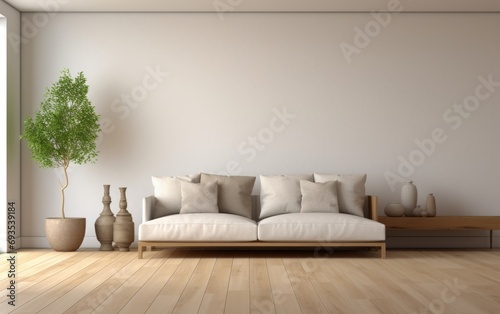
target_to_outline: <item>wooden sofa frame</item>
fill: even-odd
[[[375,248],[379,250],[381,259],[386,257],[386,246],[385,241],[346,242],[274,242],[262,241],[240,242],[176,242],[154,241],[139,241],[138,246],[138,258],[143,259],[143,250],[151,250],[158,247],[178,248],[179,247],[195,247],[199,248],[204,247],[233,247],[237,248],[254,247],[267,247],[280,247],[284,248],[297,247],[297,248],[312,247],[328,248],[333,247],[360,247]],[[368,195],[365,204],[365,217],[373,220],[378,221],[378,199],[376,196]]]

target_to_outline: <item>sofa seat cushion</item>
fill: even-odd
[[[385,241],[385,225],[381,223],[365,218],[350,214],[336,213],[290,213],[269,217],[258,222],[258,240],[263,241],[302,242],[320,241],[329,242],[375,241]]]
[[[166,216],[155,219],[142,223],[139,227],[139,240],[144,241],[189,242],[187,241],[206,242],[226,242],[257,241],[257,226],[256,222],[248,218],[232,214],[218,213],[196,213],[194,214],[178,214]]]

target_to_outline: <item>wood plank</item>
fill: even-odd
[[[23,291],[22,298],[18,298],[16,305],[16,309],[11,312],[24,312],[22,308],[26,304],[30,303],[33,299],[37,298],[47,290],[50,289],[65,280],[72,277],[82,269],[90,265],[95,261],[99,259],[99,255],[94,252],[80,252],[80,255],[75,255],[58,264],[41,274],[37,274],[26,279],[28,281],[34,281],[33,285]],[[0,304],[0,312],[4,311],[2,307],[5,304]],[[13,310],[10,307],[9,310]]]
[[[269,275],[264,254],[253,254],[250,260],[250,313],[262,313],[271,314],[276,313],[273,300],[271,282],[270,284]]]
[[[374,271],[374,267],[370,264],[363,265],[358,267],[359,271],[369,275],[372,281],[376,283],[377,285],[376,289],[381,292],[384,296],[383,298],[377,298],[372,300],[374,305],[378,309],[384,313],[413,313],[417,307],[421,305],[413,296],[407,294],[399,287],[398,283],[407,279],[406,275],[394,270],[391,264],[395,264],[391,258],[390,263],[377,265],[376,270],[378,271]]]
[[[346,279],[357,287],[364,297],[366,299],[371,300],[378,299],[382,299],[386,297],[383,291],[379,289],[379,283],[375,280],[372,279],[371,273],[367,273],[360,270],[360,265],[356,265],[357,260],[354,261],[350,260],[343,263],[341,268],[338,270],[345,275]],[[325,264],[329,262],[331,263],[331,261],[324,261]]]
[[[144,284],[148,281],[149,278],[153,275],[157,268],[157,263],[154,259],[144,260],[135,259],[129,263],[132,269],[127,273],[119,274],[117,277],[121,279],[121,285],[103,302],[94,310],[97,312],[104,312],[108,314],[113,313],[118,313]]]
[[[174,309],[173,313],[197,313],[205,293],[216,261],[216,259],[212,256],[204,255],[195,269],[189,281],[186,285]]]
[[[180,254],[174,250],[164,250],[154,257],[158,260],[157,265],[151,264],[151,266],[158,268],[155,272],[139,290],[127,303],[119,313],[141,313],[145,311],[154,300],[161,290],[180,264],[186,252],[181,252]]]
[[[283,262],[294,291],[297,301],[298,302],[302,312],[309,313],[328,313],[321,299],[317,294],[304,269],[298,259],[284,259]]]
[[[355,313],[352,309],[348,304],[346,299],[342,295],[336,286],[329,282],[312,282],[313,287],[325,306],[329,313]]]
[[[111,263],[114,259],[106,258],[108,256],[113,256],[112,252],[98,252],[90,257],[93,257],[88,259],[88,265],[80,265],[79,269],[75,269],[75,272],[70,276],[53,285],[48,284],[44,292],[40,294],[25,304],[20,308],[22,313],[33,313],[37,312],[50,313],[51,310],[46,311],[45,307],[49,305],[56,300],[70,291],[81,283],[87,278],[105,266]],[[49,282],[49,280],[45,280],[44,282]]]
[[[268,270],[269,278],[271,284],[273,299],[276,311],[276,313],[281,313],[285,314],[292,313],[301,313],[301,309],[297,300],[291,283],[281,258],[266,258],[266,262]]]
[[[90,256],[91,252],[81,252],[79,255],[68,253],[73,256],[64,260],[43,272],[41,272],[31,276],[18,278],[16,283],[18,286],[16,290],[19,296],[22,292],[23,298],[16,301],[16,309],[17,309],[37,296],[45,291],[46,287],[50,287],[58,283],[60,279],[64,279],[63,277],[58,275],[68,268],[73,268],[78,269],[79,266],[74,266],[75,264],[79,265],[86,264],[84,260]],[[3,313],[4,307],[7,303],[6,298],[8,297],[2,295],[0,300],[2,301],[0,304],[0,313]],[[8,311],[12,311],[12,308],[7,307]],[[22,256],[19,252],[20,258],[22,262]],[[22,264],[17,266],[22,268]]]
[[[227,292],[231,275],[231,271],[233,259],[232,254],[227,252],[221,252],[218,257],[209,281],[206,291],[199,309],[198,313],[204,313],[208,314],[219,313],[224,313],[227,296]]]
[[[22,280],[25,278],[28,278],[37,274],[42,273],[49,269],[55,265],[60,263],[65,260],[79,253],[80,252],[69,252],[65,253],[61,252],[49,251],[42,255],[32,259],[27,256],[27,262],[19,261],[20,267],[18,274],[19,274],[19,279]]]
[[[200,254],[194,251],[189,251],[182,259],[182,261],[175,271],[166,282],[166,283],[147,310],[146,313],[172,313],[177,303],[180,298],[185,287],[189,281],[200,260]]]
[[[340,292],[330,280],[326,272],[322,269],[321,264],[325,262],[329,268],[333,262],[328,263],[329,258],[324,258],[316,257],[314,258],[300,258],[299,260],[311,283],[315,292],[321,300],[325,307],[329,313],[353,313],[353,312]]]
[[[120,254],[114,253],[115,258],[110,265],[102,269],[85,281],[79,289],[75,289],[76,292],[80,289],[88,293],[82,293],[78,300],[74,299],[73,305],[67,309],[65,313],[90,313],[109,297],[125,280],[121,273],[132,273],[137,269],[137,265],[130,263],[135,260],[135,255],[128,253],[120,252]]]
[[[0,254],[0,257],[2,261],[6,260],[9,256],[16,255],[16,260],[20,266],[21,264],[23,268],[18,268],[16,272],[21,273],[25,269],[29,268],[33,265],[35,265],[44,260],[49,259],[55,255],[60,255],[62,252],[56,252],[52,250],[46,249],[40,249],[35,251],[25,251],[19,250],[15,252],[9,253],[4,253]],[[7,271],[10,265],[7,263],[0,263],[0,272],[4,272]],[[20,260],[21,257],[26,262]]]
[[[234,256],[231,271],[225,308],[225,312],[230,313],[249,313],[250,309],[250,265],[249,256]]]
[[[68,292],[62,295],[39,312],[40,313],[54,313],[67,311],[71,308],[100,285],[107,279],[115,273],[120,270],[122,266],[121,262],[130,262],[133,256],[130,254],[122,254],[118,257],[113,252],[104,257],[101,261],[94,263],[91,268],[83,270],[77,275],[82,277],[83,281],[79,284],[73,277],[73,281],[71,285],[66,282],[62,283],[65,289],[70,289]],[[87,310],[95,308],[95,301],[93,307],[89,301],[83,307],[78,309],[77,313],[82,313],[86,307]],[[52,298],[54,296],[54,292],[49,292]]]
[[[384,313],[379,311],[370,300],[364,299],[350,299],[348,301],[350,305],[353,309],[355,313],[361,313],[380,314],[386,314]]]
[[[36,274],[41,273],[73,255],[72,253],[64,254],[50,250],[40,250],[39,254],[31,254],[28,252],[25,254],[17,253],[15,262],[16,278],[19,293],[37,283],[26,279]],[[7,286],[11,279],[6,276],[0,279],[0,286]],[[2,289],[0,292],[0,299],[3,299],[7,294],[7,290]],[[1,256],[5,261],[7,258],[7,254],[5,257]],[[11,263],[2,263],[3,266]]]
[[[353,299],[364,299],[367,297],[360,288],[353,282],[347,277],[342,265],[348,261],[342,260],[334,263],[323,262],[320,265],[323,271],[328,279],[335,287],[346,300]]]

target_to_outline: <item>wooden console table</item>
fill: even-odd
[[[379,216],[378,221],[386,225],[386,229],[403,230],[490,230],[490,249],[493,249],[493,230],[500,230],[500,216],[447,216],[425,217],[393,217]]]

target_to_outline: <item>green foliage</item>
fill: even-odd
[[[97,152],[96,142],[100,129],[98,122],[99,118],[87,97],[88,87],[86,79],[81,71],[73,80],[68,69],[62,69],[60,79],[48,89],[39,109],[34,118],[28,118],[24,124],[24,131],[21,137],[27,140],[33,158],[43,168],[67,167],[71,161],[78,164],[97,161]]]
[[[99,117],[87,97],[88,87],[86,79],[81,71],[73,80],[68,69],[62,69],[59,81],[55,83],[47,91],[39,109],[34,118],[30,117],[24,122],[24,131],[20,139],[26,139],[33,158],[43,168],[63,168],[65,181],[61,183],[61,210],[62,218],[65,218],[64,208],[65,200],[64,192],[68,185],[68,175],[67,170],[71,162],[78,164],[96,161],[98,153],[96,143],[100,128],[98,121]]]

